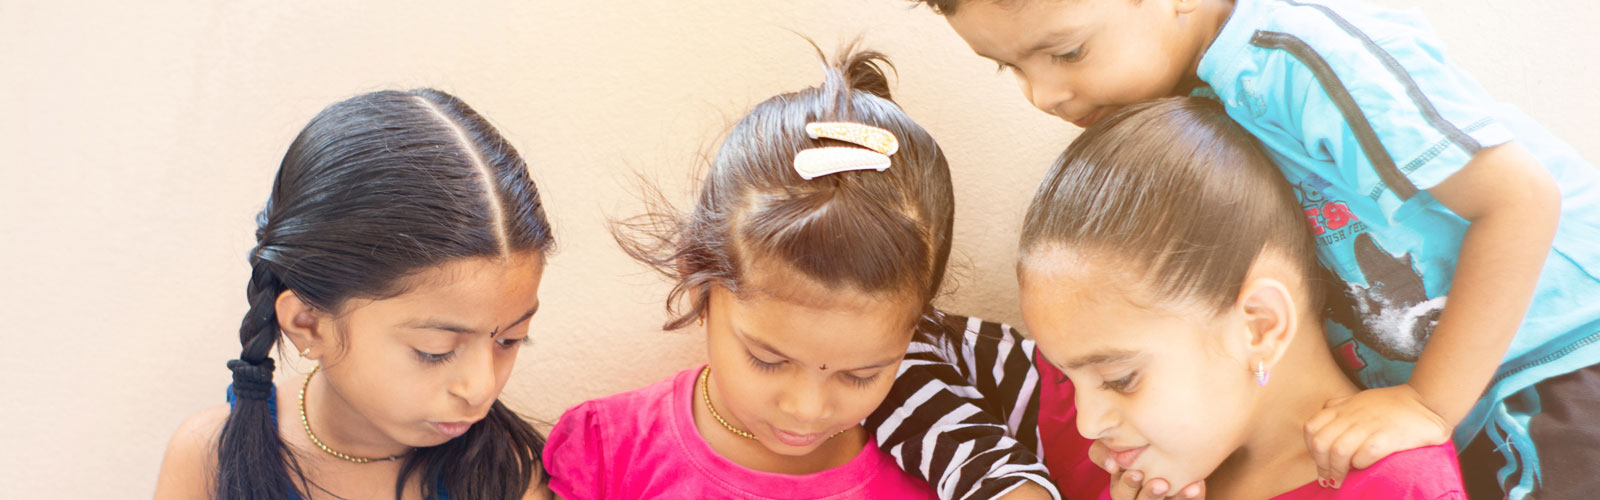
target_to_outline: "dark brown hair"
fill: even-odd
[[[544,255],[554,244],[538,191],[517,151],[481,116],[456,97],[433,89],[370,92],[329,106],[312,119],[294,140],[282,161],[266,205],[257,217],[256,244],[248,256],[252,272],[246,291],[250,307],[238,332],[243,351],[227,365],[234,371],[233,393],[237,397],[219,438],[216,499],[283,499],[312,488],[291,451],[284,446],[270,402],[274,363],[269,354],[281,338],[275,303],[280,294],[288,290],[321,311],[337,311],[349,298],[380,298],[402,293],[409,275],[454,260],[468,258],[505,258],[516,252]],[[399,499],[409,476],[419,475],[424,498],[436,498],[442,488],[454,499],[521,499],[535,479],[544,480],[540,460],[544,439],[524,420],[497,400],[486,417],[463,435],[438,446],[417,449],[405,458],[394,488]]]
[[[752,261],[785,265],[827,289],[849,289],[867,293],[912,293],[924,306],[923,315],[933,315],[930,303],[941,287],[950,250],[954,205],[947,160],[931,136],[891,101],[884,67],[893,68],[882,54],[848,45],[830,65],[824,56],[825,78],[822,85],[776,96],[757,105],[729,132],[704,179],[696,205],[690,213],[675,212],[659,202],[647,213],[613,225],[613,234],[627,254],[655,268],[677,283],[668,297],[668,330],[687,326],[704,313],[713,284],[741,294]],[[819,120],[855,122],[889,130],[901,144],[886,171],[847,171],[804,180],[792,165],[801,150],[823,146],[851,146],[843,142],[809,138],[803,127]]]
[[[1027,266],[1029,254],[1058,245],[1095,256],[1115,256],[1121,270],[1133,273],[1162,300],[1191,300],[1221,310],[1233,305],[1251,266],[1264,249],[1280,250],[1302,267],[1313,311],[1320,307],[1317,264],[1311,234],[1291,189],[1256,139],[1227,116],[1221,104],[1205,98],[1175,97],[1146,102],[1124,108],[1089,128],[1069,146],[1041,183],[1025,217],[1020,244],[1021,266]]]

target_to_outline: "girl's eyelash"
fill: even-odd
[[[455,351],[439,354],[430,353],[415,349],[413,349],[420,361],[426,364],[441,364],[447,362],[454,357]]]
[[[1069,63],[1078,61],[1082,59],[1084,54],[1084,50],[1080,47],[1078,48],[1066,53],[1053,55],[1051,56],[1053,60],[1059,63]]]
[[[500,347],[505,349],[509,349],[532,344],[532,338],[530,336],[517,339],[500,339],[496,340],[496,344]]]
[[[1102,384],[1102,388],[1119,392],[1120,393],[1128,393],[1132,391],[1132,386],[1136,380],[1137,371],[1119,379],[1106,381]]]
[[[1008,71],[1011,67],[1011,65],[1004,63],[996,62],[997,68],[996,73],[1004,73]]]
[[[845,373],[844,376],[847,381],[859,388],[865,388],[870,386],[872,382],[878,378],[878,375],[874,375],[869,377],[859,377],[851,374]]]
[[[747,358],[756,369],[763,371],[774,371],[783,363],[781,362],[771,363],[763,361],[751,354],[747,352]]]

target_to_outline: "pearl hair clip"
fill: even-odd
[[[806,180],[845,171],[870,169],[880,171],[887,169],[891,163],[889,156],[898,151],[898,141],[892,133],[881,128],[853,122],[812,122],[805,126],[806,134],[813,139],[824,138],[848,142],[861,147],[828,146],[807,149],[799,152],[794,159],[794,167],[797,173]]]

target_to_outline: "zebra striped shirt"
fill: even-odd
[[[1058,500],[1062,497],[1051,481],[1038,451],[1039,374],[1034,367],[1034,343],[1009,326],[958,315],[938,313],[938,323],[924,322],[908,350],[888,397],[865,422],[883,448],[909,473],[930,483],[942,500],[989,499],[1006,493],[1030,480],[1046,488]]]

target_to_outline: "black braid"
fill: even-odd
[[[270,263],[256,260],[247,292],[251,306],[241,323],[240,338],[242,349],[239,359],[230,360],[227,365],[233,373],[233,390],[237,398],[222,431],[218,446],[218,466],[217,499],[288,498],[293,490],[292,484],[284,480],[292,468],[303,483],[304,478],[291,454],[285,452],[272,408],[268,401],[273,395],[274,360],[268,356],[279,335],[276,312],[276,298],[284,287],[269,269]]]

